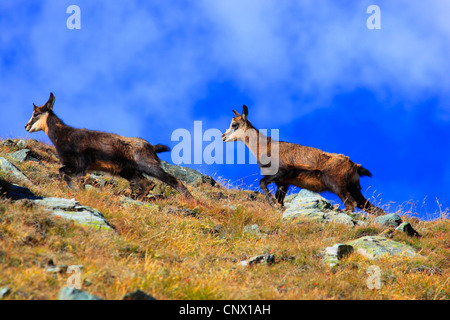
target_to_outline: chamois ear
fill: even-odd
[[[242,117],[244,121],[247,121],[248,115],[248,109],[246,105],[243,105],[243,110]]]
[[[233,109],[233,111],[232,109],[233,113],[237,116],[235,117],[240,117],[241,116],[237,111]]]
[[[53,110],[53,106],[55,101],[55,98],[52,92],[51,91],[49,99],[44,106],[44,109],[51,110],[49,111]]]

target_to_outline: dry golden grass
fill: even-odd
[[[82,289],[106,299],[119,299],[127,292],[139,289],[161,299],[450,299],[450,224],[448,217],[428,222],[405,216],[421,234],[422,238],[411,238],[395,232],[393,239],[413,246],[424,257],[415,259],[395,258],[371,261],[355,254],[343,260],[338,266],[331,268],[322,264],[321,252],[325,247],[364,236],[380,234],[385,229],[372,225],[354,228],[337,224],[324,224],[308,221],[297,223],[281,222],[281,213],[266,205],[261,194],[249,191],[204,186],[188,188],[202,204],[188,204],[176,193],[169,191],[166,199],[154,201],[147,206],[125,205],[120,201],[121,196],[128,193],[128,183],[118,178],[106,177],[111,183],[104,187],[74,192],[66,187],[57,176],[58,163],[53,147],[30,140],[28,146],[41,157],[44,166],[36,162],[26,162],[17,166],[34,182],[30,188],[36,195],[71,198],[101,211],[116,231],[97,231],[51,215],[22,201],[0,200],[0,287],[9,287],[12,292],[3,299],[56,299],[59,290],[66,285],[69,274],[63,273],[53,274],[46,271],[46,264],[51,259],[58,265],[82,265]],[[272,265],[262,264],[243,268],[237,264],[241,260],[265,253],[275,254],[276,263]],[[380,266],[382,285],[380,290],[368,290],[366,269],[371,265]],[[244,232],[244,226],[257,223],[263,235]],[[13,151],[10,147],[0,146],[0,155]],[[191,210],[191,215],[184,215],[183,208]]]

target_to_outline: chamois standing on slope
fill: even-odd
[[[244,142],[256,158],[264,176],[260,181],[260,187],[271,205],[275,205],[276,201],[283,207],[284,199],[290,184],[316,192],[330,191],[338,196],[345,205],[345,210],[352,212],[357,208],[377,215],[384,214],[383,210],[370,203],[361,193],[361,188],[359,178],[363,176],[373,176],[370,172],[360,165],[353,162],[347,157],[341,154],[328,153],[318,149],[287,142],[273,140],[259,132],[248,120],[248,109],[244,104],[242,116],[234,110],[235,117],[233,117],[229,128],[221,137],[225,142],[238,141]],[[263,158],[270,158],[278,164],[278,170],[269,174],[263,173],[268,164],[261,163]],[[277,187],[275,198],[269,191],[267,187],[270,183],[275,183]],[[277,150],[277,154],[271,154],[271,150]]]
[[[167,146],[158,144],[152,145],[143,139],[123,137],[115,134],[74,128],[67,125],[54,114],[53,107],[55,100],[52,92],[49,99],[43,106],[39,107],[33,104],[34,108],[32,116],[24,128],[30,133],[43,130],[54,144],[62,166],[58,171],[69,187],[74,188],[71,176],[81,179],[90,171],[96,170],[105,172],[125,178],[130,182],[132,193],[137,194],[137,198],[142,200],[147,194],[152,184],[143,174],[159,179],[175,189],[188,199],[194,199],[186,187],[176,178],[164,171],[161,167],[157,153],[169,151]]]

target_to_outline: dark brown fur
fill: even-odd
[[[191,199],[191,195],[184,185],[177,179],[163,170],[160,165],[160,160],[156,153],[170,150],[166,145],[152,145],[143,139],[123,137],[115,134],[70,127],[58,118],[53,111],[54,97],[51,93],[48,103],[40,107],[34,107],[33,117],[25,128],[30,132],[44,130],[56,148],[62,166],[59,170],[60,174],[69,186],[73,188],[72,176],[82,178],[90,171],[97,170],[120,176],[126,179],[130,182],[133,192],[141,199],[146,196],[151,186],[151,182],[145,178],[143,174],[159,179],[176,189],[185,197]]]
[[[370,172],[362,166],[351,161],[348,157],[341,154],[328,153],[318,149],[287,142],[277,141],[279,150],[279,168],[276,174],[263,177],[260,182],[260,187],[271,204],[276,201],[283,206],[285,196],[290,185],[296,186],[317,192],[329,191],[337,195],[343,202],[347,211],[353,212],[356,207],[367,212],[377,214],[384,214],[383,210],[370,203],[362,194],[359,180],[360,176],[373,176]],[[248,141],[245,141],[245,135],[239,135],[237,130],[255,130],[257,135],[260,136],[259,131],[247,120],[248,110],[245,104],[242,116],[233,110],[236,115],[233,119],[229,129],[223,136],[224,141],[227,140],[227,135],[231,136],[235,134],[234,139],[244,141],[248,146]],[[272,138],[263,136],[263,139],[267,139],[267,150],[259,150],[259,144],[255,155],[261,167],[259,159],[262,153],[271,151]],[[277,187],[275,199],[270,193],[267,187],[270,183],[275,183]]]

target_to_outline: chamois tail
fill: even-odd
[[[365,168],[361,166],[359,166],[357,171],[360,177],[361,176],[365,176],[372,177],[372,173],[368,170]]]
[[[168,146],[160,144],[158,144],[153,146],[156,153],[159,153],[166,152],[170,151],[170,148]]]

